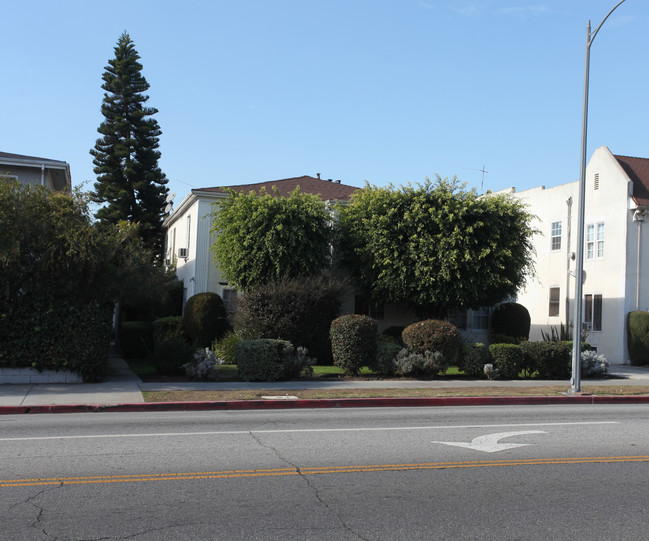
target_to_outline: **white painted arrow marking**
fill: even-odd
[[[497,441],[503,438],[529,434],[545,434],[546,432],[535,430],[530,431],[525,431],[507,432],[491,434],[474,438],[470,443],[460,442],[454,442],[434,441],[431,443],[437,443],[492,453],[513,448],[530,445],[531,444],[509,443],[501,444]]]

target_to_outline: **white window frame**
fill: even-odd
[[[491,309],[482,307],[476,310],[472,310],[471,319],[472,326],[472,330],[475,331],[485,332],[489,331],[489,325],[490,321]],[[486,322],[486,326],[481,325]]]
[[[551,251],[557,251],[561,250],[562,240],[562,221],[551,222]]]
[[[587,260],[599,260],[604,259],[605,253],[605,222],[597,222],[593,223],[587,224],[586,229],[585,249],[586,253],[585,255]]]
[[[603,323],[603,294],[598,294],[589,293],[584,295],[583,304],[583,322],[588,329],[588,330],[596,332],[601,332]]]
[[[561,287],[550,287],[548,293],[548,317],[560,317],[561,291]],[[553,300],[552,295],[553,291],[556,291],[556,300]],[[553,313],[553,308],[555,309],[556,313]]]

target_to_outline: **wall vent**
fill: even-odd
[[[594,176],[594,190],[598,190],[599,188],[599,173],[595,173]]]

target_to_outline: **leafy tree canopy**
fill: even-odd
[[[0,185],[0,228],[3,232],[0,241],[0,312],[4,312],[10,306],[16,306],[30,298],[37,297],[76,303],[111,302],[121,299],[144,298],[159,294],[161,285],[172,278],[162,267],[151,263],[151,252],[144,247],[135,226],[126,222],[100,228],[93,224],[88,210],[89,196],[77,190],[73,195],[53,193],[42,187],[3,182]]]
[[[375,300],[408,304],[423,317],[445,317],[450,310],[494,305],[515,294],[533,270],[531,217],[521,202],[503,195],[478,196],[474,191],[468,191],[454,178],[450,180],[438,177],[435,183],[428,180],[422,185],[395,188],[370,186],[353,194],[351,203],[340,208],[336,248],[344,265],[348,268],[359,286],[372,295]]]
[[[93,200],[98,203],[107,203],[95,214],[101,224],[115,224],[123,220],[138,224],[140,234],[147,246],[160,253],[162,245],[162,224],[168,180],[157,164],[161,154],[158,150],[161,131],[153,116],[158,110],[145,105],[149,98],[145,93],[150,87],[141,72],[140,58],[129,35],[123,32],[114,50],[115,56],[105,68],[102,87],[105,91],[101,111],[104,118],[98,129],[102,137],[97,140],[94,148],[90,152],[93,157],[94,171],[97,175]]]
[[[230,191],[227,199],[214,204],[212,212],[212,233],[215,239],[211,249],[215,263],[229,282],[241,290],[247,290],[283,277],[307,276],[319,273],[330,264],[331,217],[323,201],[314,195],[302,193],[298,187],[287,197],[280,197],[276,191],[271,195],[262,188],[259,194]]]

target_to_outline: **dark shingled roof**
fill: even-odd
[[[649,159],[643,158],[631,157],[615,155],[614,156],[625,172],[633,183],[633,198],[636,203],[641,206],[649,206]]]
[[[58,164],[66,164],[66,162],[45,158],[29,156],[4,152],[0,152],[0,160],[8,160],[20,162],[25,161],[50,162]]]
[[[354,187],[342,184],[336,181],[325,180],[308,176],[297,177],[249,184],[220,187],[204,188],[191,191],[195,192],[227,193],[228,189],[247,193],[253,191],[258,193],[263,187],[269,195],[274,194],[274,186],[281,196],[287,196],[299,186],[302,193],[306,193],[317,195],[324,201],[331,200],[346,201],[350,200],[352,193],[361,188]]]

